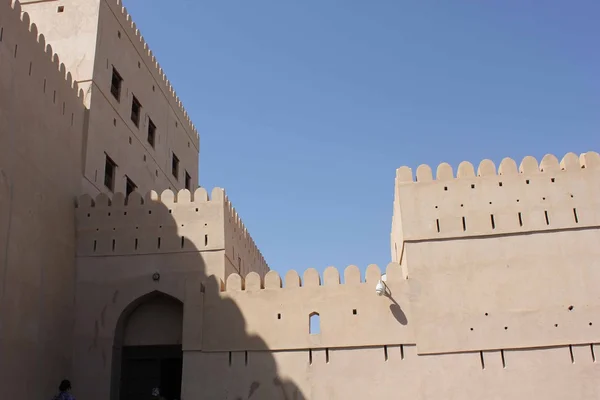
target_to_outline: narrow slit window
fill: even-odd
[[[137,185],[128,177],[126,177],[126,195],[127,197],[137,189]]]
[[[160,249],[161,247],[161,237],[158,237],[157,240],[157,248]]]
[[[156,127],[152,120],[149,117],[148,130],[147,141],[153,148],[155,147]]]
[[[590,344],[590,348],[591,352],[592,360],[595,364],[596,361],[595,353],[594,349],[594,345],[592,344]]]
[[[29,76],[31,76],[32,72],[32,62],[30,62],[29,69]]]
[[[115,162],[107,155],[105,155],[105,169],[104,184],[111,192],[114,191],[115,185],[115,177],[117,166]]]
[[[485,367],[484,355],[482,351],[480,351],[480,358],[481,366],[482,370],[486,368]]]
[[[17,57],[18,45],[15,45],[14,55],[15,59]]]
[[[384,351],[384,360],[387,361],[388,361],[388,349],[387,345],[384,345],[383,349]]]
[[[229,355],[229,366],[233,365],[232,364],[232,353],[230,350]]]
[[[405,356],[404,353],[404,345],[400,345],[400,349],[401,359],[403,360]]]
[[[439,219],[436,219],[436,225],[438,234],[440,231],[440,226]]]
[[[245,364],[247,367],[248,363],[248,351],[245,351]]]
[[[191,183],[191,178],[190,174],[186,171],[185,172],[185,187],[186,189],[191,191],[192,190]]]
[[[121,76],[115,68],[113,67],[111,83],[111,92],[114,97],[117,101],[120,101],[121,92],[123,80]]]
[[[208,235],[205,235],[204,242],[205,242],[205,246],[208,246]]]
[[[320,334],[320,315],[315,312],[310,314],[309,319],[309,334],[313,335],[318,334]]]
[[[180,162],[178,157],[177,157],[174,152],[172,155],[172,175],[177,179],[178,179],[179,173],[179,166]]]
[[[327,348],[325,349],[326,363],[329,363],[329,349]]]
[[[93,245],[93,251],[95,252],[97,248],[97,240],[94,240]]]
[[[185,237],[182,236],[181,239],[181,248],[184,248],[185,242]]]
[[[466,231],[466,219],[463,215],[462,219],[463,231]]]
[[[503,368],[506,368],[506,364],[505,359],[504,350],[501,350],[501,354],[502,364]]]
[[[313,361],[312,352],[313,351],[309,349],[309,365],[312,365]]]
[[[495,229],[495,222],[494,215],[492,214],[490,215],[491,225],[492,229]]]
[[[116,240],[114,239],[112,239],[112,250],[114,253],[116,245]]]
[[[518,213],[519,225],[522,226],[523,226],[522,213],[520,212]]]
[[[131,119],[135,126],[139,128],[142,107],[141,104],[135,96],[133,96],[132,102],[131,115]]]
[[[549,225],[549,218],[548,211],[544,211],[545,219],[547,225]]]
[[[577,224],[578,222],[578,216],[576,208],[573,208],[574,219]]]
[[[2,41],[3,37],[3,27],[1,27],[0,30],[0,42]]]
[[[135,238],[134,247],[136,251],[138,248],[138,238]]]

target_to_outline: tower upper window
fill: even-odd
[[[131,119],[135,125],[139,128],[139,126],[141,115],[141,111],[142,107],[140,103],[137,98],[133,95],[132,104],[131,115]]]
[[[121,89],[123,80],[117,70],[113,67],[111,86],[111,92],[117,101],[120,101]]]

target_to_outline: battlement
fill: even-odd
[[[219,290],[223,292],[255,291],[262,289],[272,289],[311,288],[323,286],[327,286],[365,284],[376,284],[381,277],[381,270],[377,265],[372,264],[367,267],[364,281],[358,267],[354,265],[347,266],[343,272],[344,282],[342,283],[340,279],[341,275],[339,270],[332,266],[327,267],[323,273],[323,281],[317,269],[312,268],[306,269],[301,278],[299,273],[294,270],[289,270],[286,274],[283,281],[278,272],[271,270],[265,275],[264,279],[258,274],[254,272],[248,273],[245,278],[238,274],[233,273],[228,276],[225,283],[221,282]],[[386,269],[386,275],[388,279],[397,280],[402,279],[398,265],[394,263],[390,263]]]
[[[210,279],[206,286],[204,300],[204,325],[202,343],[202,351],[268,350],[350,347],[415,343],[409,322],[408,281],[403,279],[399,264],[391,263],[386,268],[388,296],[379,296],[374,292],[382,272],[377,265],[368,265],[363,281],[358,266],[350,265],[343,271],[345,282],[340,283],[340,272],[334,267],[328,267],[324,272],[322,281],[317,270],[311,268],[306,270],[301,280],[299,273],[293,270],[286,273],[284,283],[277,272],[269,271],[263,279],[253,271],[244,278],[237,274],[229,274],[225,284],[219,279]],[[243,320],[246,326],[234,328],[229,325],[232,321]],[[312,318],[319,318],[320,331],[313,330]],[[253,340],[253,335],[262,338],[260,342]]]
[[[418,166],[415,177],[410,167],[402,167],[397,170],[392,231],[392,253],[396,262],[401,259],[403,244],[408,241],[416,241],[555,230],[580,228],[596,226],[600,223],[599,204],[600,189],[595,183],[600,176],[600,156],[593,151],[578,156],[572,153],[566,154],[560,163],[554,155],[546,155],[539,164],[533,156],[524,157],[518,168],[514,160],[505,157],[497,170],[492,160],[485,160],[480,163],[476,174],[472,163],[462,161],[455,175],[451,166],[445,163],[438,165],[435,180],[430,166],[424,165]]]
[[[127,30],[126,34],[130,37],[140,56],[145,58],[145,64],[154,67],[154,75],[158,77],[157,81],[163,86],[162,90],[171,96],[177,106],[182,118],[188,125],[190,129],[194,134],[197,142],[199,138],[198,132],[177,94],[167,77],[165,73],[137,27],[131,16],[123,5],[121,0],[107,0],[107,3],[122,26]]]
[[[79,196],[76,203],[76,212],[78,236],[78,256],[103,256],[217,250],[228,249],[227,243],[236,243],[229,234],[230,230],[236,233],[236,238],[244,239],[246,252],[254,258],[244,257],[243,261],[252,266],[249,270],[254,270],[258,263],[260,271],[266,272],[268,268],[264,259],[223,189],[213,188],[210,198],[205,188],[198,188],[193,195],[186,189],[180,191],[176,194],[170,190],[163,191],[160,195],[152,190],[144,196],[137,192],[133,192],[127,197],[122,193],[115,193],[111,199],[103,192],[94,199],[88,195]]]
[[[464,161],[459,164],[456,175],[454,174],[452,166],[447,163],[443,163],[439,164],[436,170],[436,181],[445,181],[454,179],[496,176],[514,175],[519,174],[524,175],[542,173],[553,173],[559,171],[566,171],[571,172],[587,168],[595,168],[600,166],[600,155],[595,152],[588,152],[580,155],[579,157],[573,153],[567,153],[559,163],[558,159],[552,154],[545,155],[540,164],[533,156],[526,156],[521,162],[518,168],[516,162],[510,158],[504,158],[497,170],[493,161],[486,159],[480,162],[476,175],[473,166],[469,161]],[[396,185],[412,182],[430,182],[434,180],[431,167],[425,164],[418,166],[415,177],[411,168],[406,166],[398,168],[396,172]]]
[[[71,73],[67,71],[65,65],[61,63],[59,57],[53,50],[50,44],[46,44],[45,38],[43,34],[39,34],[36,24],[31,22],[30,18],[28,13],[21,10],[21,6],[18,1],[6,0],[0,0],[0,25],[2,42],[8,42],[13,47],[14,53],[14,58],[18,58],[23,51],[34,52],[39,51],[46,54],[46,59],[53,65],[53,69],[44,69],[44,74],[52,74],[56,76],[47,76],[44,83],[44,91],[49,79],[59,87],[54,87],[67,96],[66,92],[71,92],[76,99],[83,104],[84,93],[73,79]],[[22,41],[28,41],[35,42],[39,50],[29,49],[28,45],[23,46]],[[11,21],[18,21],[22,32],[16,32],[12,31],[13,28],[20,29],[12,25]],[[33,60],[29,66],[29,73],[31,76],[33,69]],[[56,91],[55,93],[55,103],[56,101]],[[29,38],[25,38],[28,34]]]

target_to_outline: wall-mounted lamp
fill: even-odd
[[[378,296],[387,295],[389,290],[385,282],[386,282],[387,278],[386,274],[383,274],[377,284],[375,290]]]

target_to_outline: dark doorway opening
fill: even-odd
[[[155,387],[160,389],[160,395],[167,400],[179,400],[181,393],[182,369],[182,345],[158,345],[154,346],[123,346],[122,358],[120,400],[147,400],[152,398],[152,391]]]

